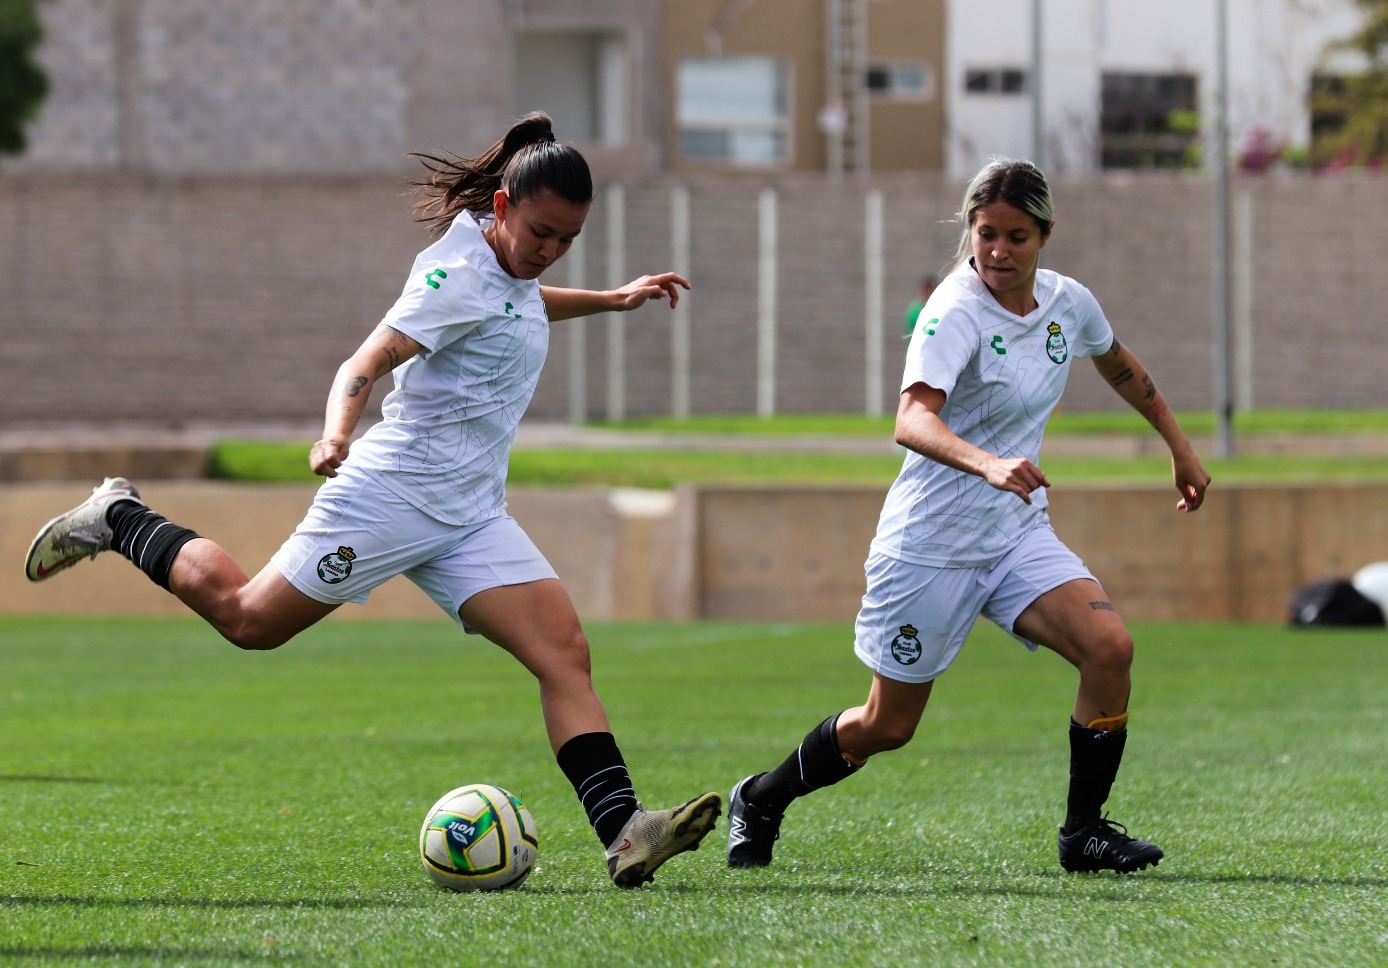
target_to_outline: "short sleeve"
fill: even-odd
[[[901,388],[903,392],[912,385],[922,382],[949,395],[977,349],[977,327],[972,315],[960,304],[951,302],[938,308],[929,304],[922,312],[909,345]]]
[[[1112,346],[1114,335],[1112,328],[1097,300],[1088,288],[1070,280],[1073,287],[1072,291],[1076,316],[1080,322],[1077,355],[1083,357],[1092,357],[1102,355]]]
[[[428,354],[460,338],[483,321],[487,314],[477,296],[480,286],[479,272],[466,262],[461,261],[451,264],[429,263],[417,265],[398,299],[381,321],[419,343]]]

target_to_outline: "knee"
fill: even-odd
[[[580,626],[576,625],[555,638],[553,648],[547,650],[547,655],[539,674],[541,678],[559,677],[565,679],[580,678],[591,679],[591,658],[589,641]]]
[[[899,749],[908,744],[914,736],[918,721],[889,717],[875,717],[864,720],[863,729],[865,744],[869,749],[867,755]]]
[[[1119,629],[1092,642],[1086,651],[1091,665],[1113,671],[1125,671],[1131,668],[1134,654],[1134,643],[1130,634],[1124,629]]]

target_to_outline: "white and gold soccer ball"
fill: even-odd
[[[420,832],[420,855],[427,873],[440,886],[457,891],[496,890],[519,886],[534,866],[538,848],[535,824],[527,807],[515,796],[502,788],[488,784],[469,784],[447,792],[429,809]]]

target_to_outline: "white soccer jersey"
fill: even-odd
[[[465,212],[455,218],[444,236],[417,256],[402,294],[381,322],[416,340],[424,350],[392,371],[395,387],[383,400],[383,419],[352,445],[348,463],[379,472],[388,487],[445,524],[468,525],[505,513],[505,486],[510,448],[519,422],[532,397],[547,354],[549,323],[537,280],[518,280],[502,270],[475,217]]]
[[[1048,270],[1037,270],[1034,292],[1039,308],[1022,318],[1000,307],[971,266],[952,273],[930,297],[909,345],[901,390],[922,382],[947,394],[940,416],[956,436],[1000,457],[1026,457],[1038,463],[1044,427],[1063,391],[1073,357],[1093,357],[1110,349],[1114,334],[1091,292],[1075,280]],[[886,499],[872,549],[906,561],[941,567],[977,567],[992,564],[1044,516],[1047,500],[1044,487],[1032,493],[1030,505],[978,478],[910,451]]]

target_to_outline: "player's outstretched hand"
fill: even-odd
[[[339,438],[326,438],[313,443],[309,457],[309,464],[315,474],[331,478],[336,476],[336,470],[347,457],[349,446],[347,441]]]
[[[626,311],[638,308],[650,299],[668,299],[672,309],[678,304],[680,288],[688,291],[692,288],[688,280],[674,272],[667,272],[655,275],[644,275],[614,291],[618,298],[617,310]]]

